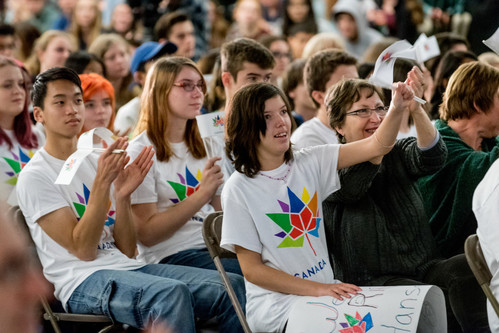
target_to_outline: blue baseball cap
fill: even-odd
[[[141,64],[150,60],[161,56],[167,54],[174,54],[177,50],[177,46],[170,42],[161,43],[150,41],[142,44],[136,49],[131,61],[130,69],[132,74],[135,74]]]

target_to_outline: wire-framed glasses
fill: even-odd
[[[173,83],[174,86],[183,88],[185,92],[192,92],[196,86],[199,90],[203,92],[205,88],[205,83],[202,81],[197,82],[199,83],[195,83],[191,81],[181,81],[183,82],[179,82]]]
[[[378,116],[382,117],[386,116],[386,114],[389,108],[388,106],[379,106],[375,108],[366,108],[360,109],[353,111],[347,112],[346,115],[354,116],[358,116],[362,118],[367,118],[371,117],[372,113],[376,112]]]

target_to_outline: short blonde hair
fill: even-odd
[[[324,32],[318,34],[314,36],[307,42],[305,46],[301,57],[306,59],[318,52],[323,50],[332,48],[341,50],[345,51],[345,45],[343,41],[340,36],[335,33],[331,32]]]
[[[490,110],[494,102],[494,97],[497,93],[499,86],[499,70],[489,65],[477,61],[473,61],[460,66],[451,76],[443,97],[443,102],[440,106],[439,112],[441,119],[445,121],[470,118],[479,111],[486,113]]]

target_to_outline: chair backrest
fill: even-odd
[[[88,323],[98,323],[106,326],[100,330],[99,333],[109,332],[115,325],[111,318],[104,315],[81,314],[54,312],[51,307],[51,304],[45,296],[41,296],[41,302],[44,311],[43,316],[44,319],[50,321],[55,333],[62,333],[58,323],[60,321]],[[31,247],[34,252],[36,257],[36,247],[31,237],[28,226],[26,223],[24,215],[19,207],[11,207],[8,212],[10,217],[15,221],[17,225],[26,235]]]
[[[203,236],[205,243],[217,269],[221,277],[234,308],[245,333],[251,333],[251,331],[248,324],[243,310],[238,300],[230,281],[222,264],[220,258],[223,257],[235,257],[235,254],[220,247],[221,233],[223,217],[223,212],[216,212],[208,215],[203,222]]]
[[[465,242],[465,255],[468,263],[474,275],[485,294],[490,302],[496,313],[499,317],[499,304],[490,287],[490,283],[492,276],[482,251],[479,240],[478,236],[474,234],[468,237]]]

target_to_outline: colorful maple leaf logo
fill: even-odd
[[[3,158],[11,168],[11,171],[4,172],[10,177],[6,182],[7,184],[15,186],[17,182],[18,175],[24,167],[30,160],[34,154],[32,150],[28,150],[27,154],[23,152],[23,151],[20,147],[18,155],[11,151],[13,159],[8,158],[3,156]]]
[[[302,199],[300,199],[288,188],[289,205],[277,199],[282,209],[283,213],[272,213],[266,214],[270,219],[284,230],[274,235],[284,240],[278,246],[278,248],[293,247],[302,247],[305,237],[315,255],[317,255],[310,241],[309,235],[319,238],[318,232],[321,218],[318,217],[317,202],[317,193],[315,192],[311,200],[306,188],[303,189]]]
[[[82,218],[88,204],[89,197],[90,193],[90,191],[86,185],[82,183],[83,187],[83,196],[76,192],[74,193],[77,195],[79,202],[73,202],[73,206],[74,206],[76,210],[78,215],[77,219],[78,221]],[[111,216],[114,216],[115,212],[116,211],[109,210],[110,206],[111,206],[111,202],[109,200],[108,205],[108,214],[107,219],[105,223],[106,226],[110,226],[114,224],[116,220]]]
[[[344,328],[339,330],[340,333],[364,333],[369,331],[374,326],[373,323],[371,313],[366,314],[363,318],[357,311],[355,317],[353,317],[347,314],[344,314],[347,321],[347,323],[339,323]]]
[[[67,171],[71,171],[71,170],[74,166],[76,162],[76,159],[72,159],[67,163],[65,165],[65,170]]]
[[[224,126],[224,119],[219,116],[221,115],[217,115],[214,119],[213,117],[213,126],[216,127]]]
[[[195,178],[188,168],[186,166],[186,175],[185,177],[179,173],[177,173],[178,177],[179,177],[180,183],[175,182],[171,181],[166,181],[171,185],[175,192],[178,197],[169,199],[175,204],[179,202],[184,200],[195,192],[199,189],[200,183],[202,177],[201,170],[198,170]]]

